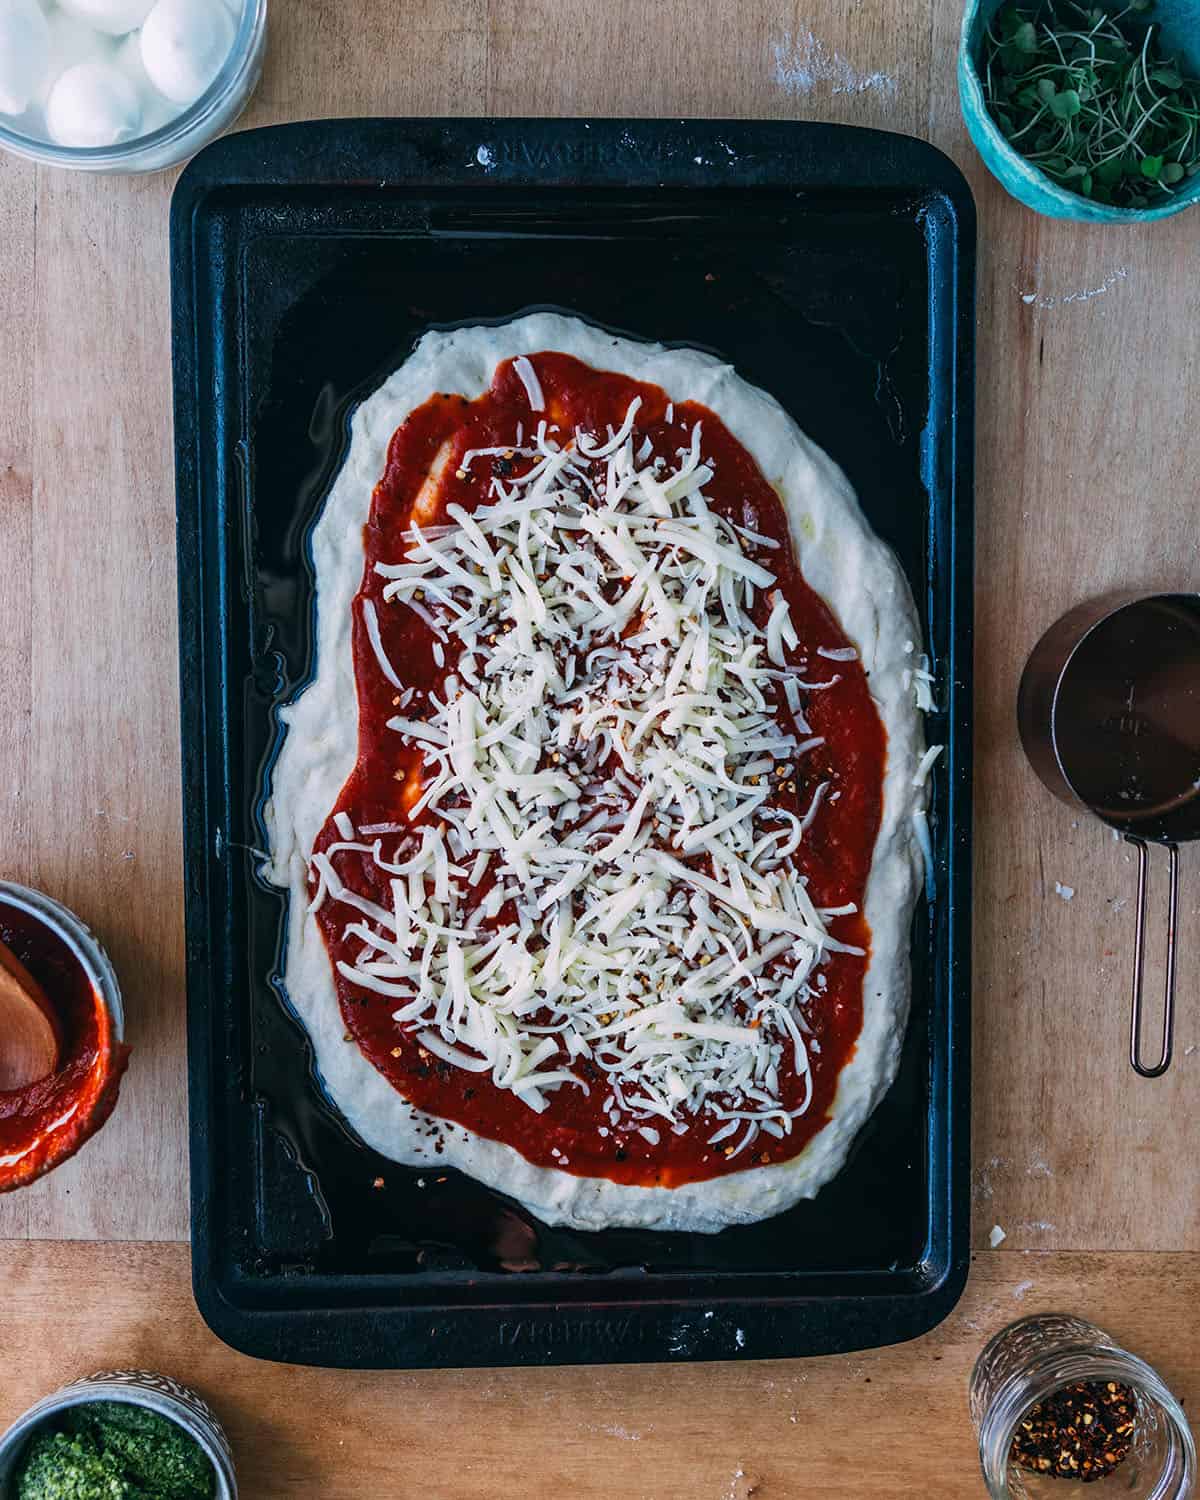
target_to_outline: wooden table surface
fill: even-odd
[[[967,171],[980,207],[975,974],[975,1270],[960,1309],[921,1344],[842,1358],[757,1364],[389,1375],[305,1371],[257,1364],[225,1349],[201,1325],[188,1293],[180,834],[167,231],[172,175],[100,180],[0,159],[0,635],[0,875],[34,884],[74,906],[103,938],[123,979],[135,1056],[118,1116],[75,1162],[0,1203],[0,1427],[62,1379],[108,1363],[158,1365],[200,1385],[230,1422],[250,1500],[286,1495],[588,1496],[962,1497],[978,1490],[964,1386],[977,1347],[1012,1315],[1054,1305],[1094,1316],[1160,1367],[1182,1397],[1200,1395],[1200,1179],[1192,1153],[1200,1036],[1200,867],[1185,850],[1177,1063],[1165,1081],[1139,1082],[1124,1062],[1133,865],[1106,831],[1052,801],[1024,765],[1012,721],[1019,667],[1041,630],[1073,601],[1117,585],[1200,586],[1193,452],[1200,423],[1200,215],[1138,229],[1074,227],[1038,219],[1004,196],[982,170],[961,128],[954,83],[956,0],[443,0],[274,0],[266,74],[244,124],[338,114],[721,115],[861,122],[931,138]],[[994,1223],[1008,1233],[1000,1251],[985,1250]]]

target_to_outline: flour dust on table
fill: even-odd
[[[773,399],[709,355],[618,338],[572,317],[538,313],[498,326],[432,333],[355,415],[349,453],[313,533],[318,651],[313,681],[281,714],[285,732],[267,811],[270,878],[289,893],[285,989],[312,1037],[323,1086],[368,1145],[401,1163],[457,1166],[555,1224],[713,1231],[770,1216],[813,1194],[842,1167],[853,1139],[895,1074],[909,1003],[909,929],[921,871],[917,839],[927,763],[912,682],[918,634],[910,591],[893,555],[868,527],[847,480]]]

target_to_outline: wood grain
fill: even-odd
[[[4,273],[0,278],[0,323],[12,354],[0,361],[0,559],[0,640],[4,640],[5,670],[3,711],[0,715],[0,815],[3,819],[6,866],[12,878],[27,876],[30,856],[30,820],[28,775],[32,689],[32,621],[31,592],[32,522],[32,362],[26,356],[31,344],[33,301],[29,293],[35,266],[35,170],[12,156],[0,159],[0,242],[5,246]]]
[[[22,1193],[27,1233],[77,1237],[177,1237],[187,1230],[177,1186],[183,1181],[181,918],[177,693],[165,651],[174,643],[174,510],[171,484],[166,261],[162,249],[163,183],[153,180],[113,182],[105,192],[80,174],[39,175],[32,336],[34,462],[30,551],[33,697],[26,785],[35,837],[29,873],[34,882],[78,911],[101,934],[121,975],[136,1059],[127,1082],[120,1129],[99,1137],[82,1157]],[[113,400],[114,390],[135,393],[131,399]]]
[[[1018,743],[1013,706],[1024,659],[1046,627],[1079,600],[1117,588],[1200,589],[1200,529],[1196,524],[1193,436],[1200,426],[1195,327],[1200,314],[1200,253],[1192,214],[1138,229],[1069,225],[1040,218],[1009,199],[981,167],[960,123],[953,69],[957,8],[937,5],[930,136],[960,162],[976,194],[980,222],[976,646],[975,1160],[976,1243],[998,1222],[1016,1247],[1193,1250],[1200,1248],[1200,1178],[1186,1165],[1194,1154],[1193,1100],[1200,1071],[1200,942],[1193,941],[1200,904],[1200,849],[1184,849],[1176,1061],[1166,1079],[1140,1080],[1126,1063],[1135,871],[1129,854],[1102,825],[1054,800],[1032,775]],[[1166,898],[1159,881],[1146,990],[1155,1016],[1160,1006]],[[1056,893],[1056,882],[1076,892],[1068,902]]]
[[[112,1242],[180,1239],[186,1231],[182,956],[166,224],[174,173],[137,181],[64,176],[0,157],[0,638],[5,646],[0,748],[0,876],[32,881],[77,907],[108,944],[123,979],[136,1055],[119,1114],[73,1164],[0,1204],[0,1426],[62,1380],[105,1364],[146,1364],[198,1384],[228,1420],[247,1497],[429,1493],[446,1500],[556,1493],[637,1499],[925,1495],[958,1500],[976,1486],[977,1462],[964,1399],[969,1366],[986,1336],[1017,1314],[1056,1306],[1092,1316],[1156,1365],[1190,1405],[1200,1394],[1200,1200],[1190,1108],[1200,1067],[1200,854],[1187,850],[1177,1062],[1166,1081],[1141,1083],[1124,1062],[1132,866],[1103,830],[1055,803],[1028,772],[1015,738],[1012,702],[1025,653],[1061,609],[1116,584],[1197,588],[1200,566],[1192,452],[1200,422],[1200,253],[1193,214],[1139,231],[1073,228],[1038,219],[1007,198],[982,171],[960,125],[954,77],[958,0],[709,0],[363,0],[275,0],[264,81],[242,124],[354,113],[679,115],[833,119],[925,134],[963,165],[980,209],[975,1094],[975,1243],[1002,1225],[1005,1250],[978,1255],[966,1296],[948,1322],[919,1344],[838,1359],[706,1366],[387,1374],[323,1372],[258,1364],[227,1351],[202,1326],[191,1298],[183,1246]],[[936,1433],[939,1459],[931,1466],[921,1431]]]
[[[4,653],[4,680],[0,729],[0,877],[27,882],[31,875],[34,812],[30,792],[33,621],[32,594],[33,512],[33,438],[32,425],[33,365],[27,354],[32,344],[33,300],[30,291],[35,265],[36,208],[36,172],[30,165],[8,156],[0,158],[0,245],[5,246],[4,266],[0,276],[0,323],[12,353],[0,361],[0,636]],[[0,1233],[25,1234],[28,1226],[28,1199],[12,1198],[11,1208],[0,1207]]]
[[[241,127],[298,119],[361,115],[470,115],[486,113],[487,0],[373,0],[350,5],[343,0],[286,0],[271,9],[268,54],[262,82]]]
[[[104,1367],[145,1367],[173,1373],[210,1399],[232,1437],[242,1493],[251,1500],[300,1495],[350,1500],[366,1495],[432,1495],[444,1500],[571,1494],[581,1500],[669,1500],[686,1495],[708,1500],[824,1500],[836,1494],[871,1500],[921,1494],[932,1500],[960,1500],[974,1489],[978,1460],[965,1402],[970,1368],[985,1338],[1018,1315],[1066,1307],[1094,1319],[1153,1363],[1190,1410],[1200,1392],[1200,1315],[1195,1294],[1200,1257],[981,1252],[961,1306],[941,1328],[914,1345],[816,1360],[504,1371],[340,1372],[261,1364],[231,1352],[206,1331],[193,1308],[183,1247],[42,1244],[0,1245],[0,1349],[5,1350],[5,1377],[0,1390],[0,1430],[35,1399],[68,1379]]]
[[[604,0],[492,0],[490,7],[489,112],[504,115],[686,116],[831,119],[898,130],[921,130],[927,113],[929,16],[926,5],[899,5],[887,0],[822,0],[816,7],[774,0],[746,0],[699,7],[691,0]]]
[[[1200,257],[1190,216],[1137,231],[1071,228],[1035,218],[1003,195],[981,170],[959,124],[953,72],[959,6],[875,0],[713,1],[702,22],[686,0],[558,0],[373,0],[275,5],[264,82],[243,123],[353,112],[733,115],[839,119],[927,133],[964,165],[980,206],[979,554],[976,1093],[978,1244],[998,1222],[1015,1245],[1035,1248],[1176,1250],[1200,1248],[1200,1201],[1188,1161],[1188,1100],[1198,1072],[1200,948],[1184,938],[1178,1059],[1168,1080],[1140,1083],[1123,1061],[1132,868],[1103,831],[1052,802],[1027,771],[1013,733],[1012,702],[1022,659],[1042,629],[1070,602],[1119,582],[1195,587],[1200,562],[1188,472],[1200,403],[1194,330],[1200,310]],[[172,478],[170,446],[166,218],[173,173],[134,182],[39,172],[7,159],[0,163],[0,312],[8,356],[0,365],[0,619],[6,646],[5,714],[0,715],[0,875],[31,879],[79,908],[110,947],[124,980],[137,1054],[119,1116],[74,1164],[0,1206],[0,1236],[175,1238],[186,1233]],[[1200,868],[1185,853],[1186,914],[1200,906]],[[1069,904],[1054,893],[1056,880],[1077,891]]]

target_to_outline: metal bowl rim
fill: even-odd
[[[1064,783],[1079,806],[1108,826],[1124,831],[1126,825],[1109,817],[1081,795],[1063,760],[1059,744],[1059,701],[1065,679],[1080,650],[1097,629],[1128,609],[1151,603],[1184,600],[1200,612],[1200,591],[1167,590],[1126,593],[1109,596],[1108,601],[1102,596],[1092,602],[1110,605],[1076,637],[1055,674],[1049,702],[1049,741],[1054,760]]]
[[[155,1411],[182,1429],[195,1441],[212,1465],[217,1484],[215,1500],[237,1500],[238,1493],[234,1470],[217,1436],[227,1442],[222,1428],[214,1417],[212,1424],[204,1422],[181,1401],[168,1393],[132,1382],[112,1383],[88,1377],[73,1382],[42,1398],[22,1414],[0,1437],[0,1459],[11,1457],[42,1423],[58,1412],[106,1401],[139,1406]],[[6,1490],[0,1490],[0,1500],[10,1500]]]
[[[0,906],[9,905],[28,913],[40,921],[65,943],[82,966],[109,1013],[116,1041],[123,1042],[125,1034],[124,1005],[119,983],[107,953],[85,922],[65,905],[42,892],[15,882],[0,880]]]

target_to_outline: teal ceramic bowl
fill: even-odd
[[[1180,184],[1171,198],[1147,209],[1128,209],[1095,203],[1060,186],[1023,158],[1007,141],[987,109],[975,61],[981,56],[983,33],[992,15],[1000,9],[1005,0],[967,0],[962,26],[958,60],[958,78],[962,113],[969,133],[986,166],[1011,195],[1036,212],[1055,218],[1094,223],[1139,223],[1172,216],[1200,200],[1200,173]],[[1200,75],[1200,0],[1157,0],[1153,17],[1162,23],[1163,44],[1168,52],[1174,52],[1192,76]]]

